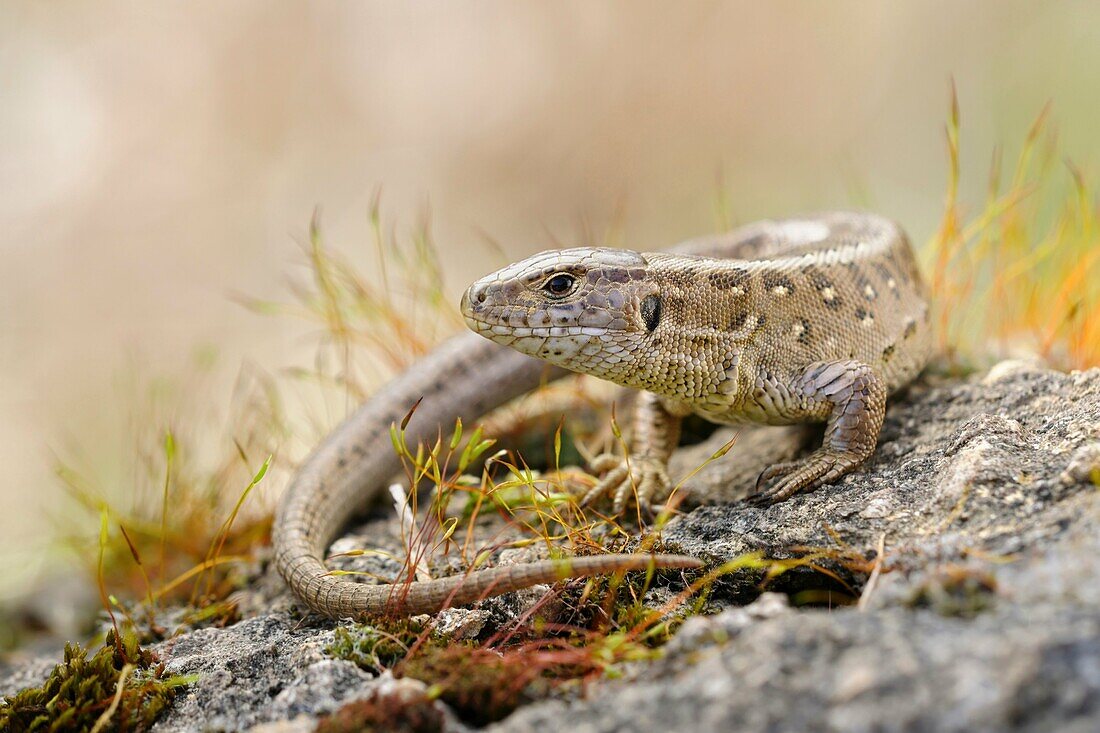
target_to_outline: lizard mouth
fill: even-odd
[[[479,319],[464,313],[464,320],[470,329],[493,340],[503,339],[532,337],[541,338],[555,338],[575,336],[583,336],[592,337],[605,335],[609,332],[609,328],[573,325],[565,326],[512,326],[505,323]]]

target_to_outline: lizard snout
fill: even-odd
[[[490,284],[479,281],[471,285],[464,293],[461,299],[460,305],[460,309],[463,315],[469,315],[481,306],[483,306],[488,298]]]
[[[467,294],[472,302],[479,305],[484,303],[488,296],[489,284],[485,283],[475,283],[468,289]]]

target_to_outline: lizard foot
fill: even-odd
[[[643,519],[651,519],[655,515],[652,503],[654,499],[665,499],[670,492],[671,484],[664,463],[656,458],[636,456],[629,460],[610,454],[602,454],[593,459],[591,467],[594,473],[604,474],[602,479],[581,498],[580,506],[587,506],[602,497],[612,496],[612,515],[622,515],[630,497],[634,496]]]
[[[765,506],[784,501],[797,493],[810,491],[824,484],[832,482],[844,475],[863,462],[863,458],[854,454],[820,449],[802,461],[774,464],[763,471],[758,478],[756,484],[756,493],[746,499],[749,503],[758,506]],[[773,478],[777,480],[764,488]]]

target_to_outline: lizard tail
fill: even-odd
[[[469,423],[505,402],[567,372],[487,340],[471,332],[450,339],[376,393],[331,434],[308,457],[289,484],[278,509],[273,532],[274,564],[295,595],[313,611],[334,618],[372,616],[390,612],[408,615],[435,612],[443,608],[563,578],[650,567],[695,567],[699,561],[681,556],[599,555],[499,567],[432,581],[387,585],[366,585],[333,577],[323,563],[324,554],[337,533],[354,515],[366,509],[402,467],[390,445],[389,426],[400,423],[417,401],[424,398],[404,429],[409,444],[436,439],[441,426],[450,425],[458,417]]]
[[[553,583],[563,579],[631,570],[643,570],[651,567],[674,568],[692,568],[701,566],[701,561],[690,557],[674,555],[607,554],[538,561],[524,564],[500,566],[444,578],[387,585],[367,585],[336,580],[330,577],[314,576],[312,588],[321,592],[311,600],[306,595],[300,596],[315,610],[335,618],[374,616],[386,613],[403,616],[437,612],[447,607],[463,605],[494,596],[544,583]],[[313,572],[326,570],[319,565],[311,568]]]

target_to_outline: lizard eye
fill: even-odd
[[[566,274],[558,274],[553,277],[544,285],[543,289],[550,294],[556,296],[562,296],[569,292],[573,287],[575,280],[573,276]]]

